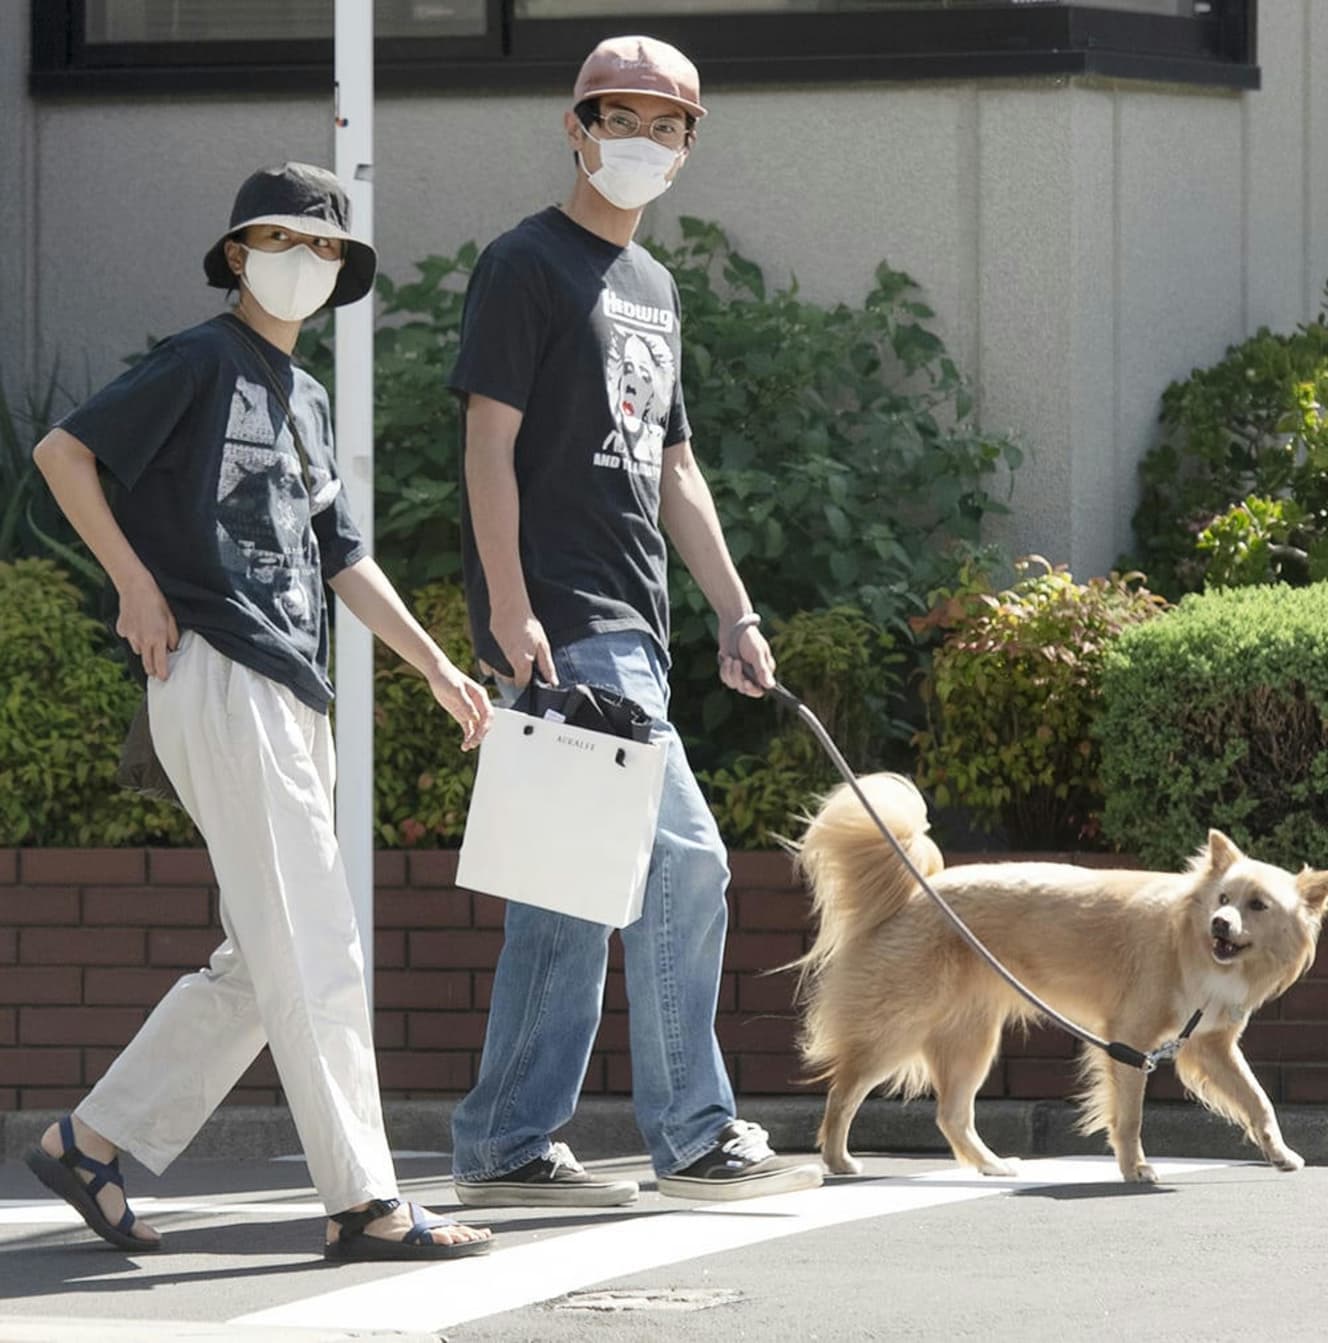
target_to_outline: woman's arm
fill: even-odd
[[[491,704],[482,686],[459,670],[409,612],[399,595],[375,561],[367,556],[335,575],[328,585],[362,623],[425,677],[436,700],[464,728],[463,749],[474,748],[487,730],[492,718]]]
[[[138,557],[113,516],[99,478],[95,456],[82,442],[61,428],[52,429],[35,447],[33,459],[67,518],[110,577],[120,599],[116,631],[142,659],[145,672],[164,681],[168,674],[168,652],[175,649],[180,638],[174,617],[153,576]]]

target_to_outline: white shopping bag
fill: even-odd
[[[459,859],[457,885],[611,926],[624,927],[640,917],[664,782],[667,743],[640,742],[496,707],[494,720],[480,747],[477,773]]]

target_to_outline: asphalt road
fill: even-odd
[[[825,1189],[738,1204],[701,1206],[662,1198],[649,1187],[630,1208],[598,1211],[493,1210],[484,1215],[499,1241],[488,1258],[429,1267],[325,1266],[320,1257],[322,1220],[301,1161],[181,1162],[160,1181],[130,1167],[135,1203],[169,1238],[162,1253],[127,1257],[95,1240],[14,1161],[0,1167],[0,1343],[157,1343],[161,1340],[449,1339],[459,1343],[668,1338],[672,1340],[1139,1340],[1181,1343],[1328,1339],[1328,1304],[1323,1291],[1323,1209],[1328,1167],[1285,1176],[1255,1163],[1159,1161],[1165,1183],[1151,1188],[1123,1185],[1106,1159],[1075,1157],[1026,1160],[1017,1180],[983,1180],[935,1158],[868,1157],[863,1177],[828,1182]],[[400,1156],[399,1169],[412,1198],[440,1208],[455,1204],[444,1154]],[[594,1163],[649,1181],[641,1161]]]

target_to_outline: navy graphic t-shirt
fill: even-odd
[[[303,703],[324,712],[333,696],[328,677],[328,622],[323,583],[366,555],[334,466],[330,409],[325,388],[277,348],[227,313],[170,338],[63,420],[60,426],[87,446],[124,488],[116,504],[117,522],[161,589],[181,632],[191,628],[222,654],[290,688]],[[280,383],[310,462],[307,488],[290,427],[260,358]]]
[[[515,448],[515,468],[520,500],[520,556],[533,610],[555,647],[603,630],[641,629],[667,653],[669,626],[665,542],[658,522],[662,451],[690,438],[680,379],[680,316],[677,289],[669,272],[636,243],[621,248],[580,227],[554,206],[528,218],[490,244],[480,256],[467,291],[460,352],[448,385],[458,393],[483,395],[524,412]],[[473,637],[480,658],[502,672],[512,671],[489,630],[490,601],[472,530],[468,501],[463,499],[463,569]]]

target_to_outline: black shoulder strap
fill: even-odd
[[[280,381],[258,344],[249,334],[242,321],[232,315],[226,326],[253,354],[263,371],[267,381],[286,417],[300,463],[301,475],[307,492],[312,500],[313,490],[308,455],[302,440],[294,414]]]

